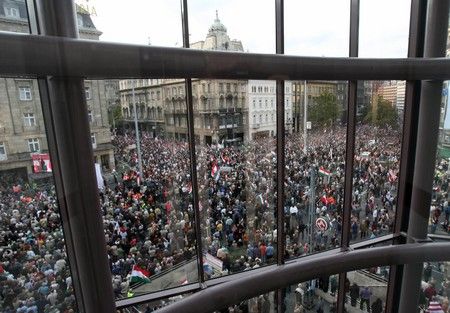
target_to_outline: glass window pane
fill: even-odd
[[[184,80],[153,79],[119,81],[120,107],[113,106],[110,111],[110,117],[119,128],[113,128],[112,143],[114,154],[110,150],[100,149],[100,137],[97,137],[97,150],[93,150],[98,163],[104,163],[102,156],[106,155],[105,161],[109,168],[103,167],[103,175],[107,184],[101,195],[106,238],[116,296],[122,297],[138,295],[194,282],[198,279],[195,243],[194,211],[192,204],[192,185],[190,171],[189,149],[187,139],[187,120],[184,84]],[[108,124],[107,109],[104,102],[100,99],[103,126]],[[91,131],[103,128],[98,125],[91,125]],[[103,87],[104,82],[99,81],[95,84]],[[103,133],[106,140],[108,132]],[[95,96],[91,101],[96,101]]]
[[[189,30],[192,35],[190,38],[190,47],[195,49],[214,50],[243,51],[258,53],[275,53],[275,7],[273,1],[267,0],[230,1],[216,0],[205,1],[197,0],[190,0],[188,5],[189,15]],[[255,12],[257,9],[258,14],[249,14],[249,12]],[[261,34],[264,34],[264,40],[261,40]]]
[[[449,166],[450,158],[450,98],[449,94],[450,88],[450,81],[445,81],[444,83],[441,110],[439,136],[435,170],[435,178],[433,182],[432,203],[430,208],[429,233],[433,234],[446,235],[450,234],[450,227],[449,223],[450,217],[450,195],[448,194],[448,190],[450,178],[450,170]]]
[[[292,119],[286,118],[286,143],[285,152],[286,158],[285,207],[286,243],[286,257],[293,257],[334,248],[339,245],[342,229],[342,214],[345,165],[346,137],[346,128],[345,117],[347,105],[347,82],[337,81],[295,81],[285,85],[291,88],[292,92],[286,94],[286,99],[291,98],[292,107],[286,104],[286,114],[292,113]]]
[[[28,33],[30,32],[29,25],[27,9],[26,0],[10,0],[8,1],[2,1],[0,4],[0,32],[9,32]]]
[[[360,25],[359,32],[359,57],[365,57],[380,58],[407,57],[410,13],[411,0],[399,0],[395,1],[383,0],[362,0],[360,3],[360,16],[359,21]]]
[[[433,185],[432,202],[430,209],[429,233],[433,234],[446,235],[450,234],[450,227],[449,223],[450,219],[450,203],[449,205],[450,195],[448,194],[448,190],[450,179],[450,170],[449,166],[450,160],[450,81],[444,81],[441,106],[440,126],[435,169],[435,177]],[[449,29],[447,40],[447,45],[446,58],[450,57],[450,27]]]
[[[373,268],[348,272],[346,279],[346,290],[345,307],[348,312],[366,312],[379,313],[383,312],[386,304],[387,287],[389,274],[389,267],[375,267]]]
[[[123,313],[131,313],[129,312],[138,313],[146,313],[153,312],[160,309],[173,303],[181,300],[193,294],[191,293],[187,293],[185,294],[179,295],[167,298],[160,300],[153,301],[142,304],[129,307],[125,309],[119,310],[118,311],[118,312]]]
[[[265,117],[275,113],[275,107],[269,107],[262,104],[254,109],[247,104],[254,99],[275,99],[275,83],[271,81],[207,80],[195,79],[193,83],[194,124],[197,141],[196,147],[203,245],[206,256],[204,262],[206,277],[210,278],[258,267],[275,262],[276,248],[275,181],[276,167],[275,121],[268,118],[266,123]],[[263,86],[267,87],[266,92],[252,93],[251,89],[255,84],[263,90]],[[202,86],[211,85],[211,92],[207,92]]]
[[[449,306],[450,288],[450,262],[426,262],[424,264],[421,287],[419,295],[419,309],[424,311],[433,309],[438,313],[440,308],[444,312],[448,311]]]
[[[327,313],[336,312],[337,299],[338,289],[339,275],[333,275],[329,276],[325,276],[315,279],[287,287],[289,288],[282,289],[283,302],[282,303],[283,307],[282,312],[290,313],[305,312],[322,312]]]
[[[398,182],[403,123],[403,116],[405,96],[405,81],[359,81],[357,89],[357,117],[358,123],[356,129],[354,163],[351,226],[351,242],[372,238],[392,233],[395,220],[395,213],[397,200]]]
[[[126,5],[121,1],[115,0],[98,0],[94,1],[84,0],[77,0],[78,27],[80,31],[80,37],[84,39],[98,40],[134,44],[163,46],[178,47],[182,47],[181,19],[180,2],[176,0],[157,1],[135,0],[128,1]]]
[[[243,301],[241,303],[233,305],[228,308],[227,312],[253,312],[255,313],[260,312],[269,313],[273,313],[277,312],[276,296],[276,292],[272,292],[274,291],[268,293],[259,295],[259,296]]]
[[[285,0],[285,53],[293,55],[314,56],[339,57],[348,57],[350,10],[350,0],[321,0],[307,1]]]
[[[60,311],[76,309],[76,305],[59,210],[52,172],[52,162],[50,158],[37,81],[26,77],[0,78],[0,151],[0,288],[1,292],[0,311],[5,312],[37,312],[52,307]],[[28,97],[26,102],[21,99],[21,88],[26,88]]]

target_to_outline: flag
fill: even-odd
[[[214,178],[217,183],[218,179],[219,181],[220,175],[221,170],[219,169],[216,173]]]
[[[319,170],[319,175],[321,175],[329,177],[331,176],[331,172],[330,172],[322,167],[320,167]]]
[[[397,177],[397,176],[392,169],[390,171],[389,169],[388,178],[390,183],[392,183],[396,181]]]
[[[139,267],[138,265],[134,265],[131,274],[131,278],[130,283],[149,283],[150,281],[151,280],[147,277],[151,275],[150,274],[147,270],[144,269]]]
[[[429,313],[444,313],[442,307],[439,302],[435,301],[430,301],[429,306],[426,312]]]
[[[213,166],[212,164],[211,175],[213,177],[215,177],[216,172],[218,171],[218,167],[216,162],[214,160]]]
[[[188,284],[188,279],[186,274],[179,282],[180,285],[184,285]]]
[[[136,178],[136,182],[139,187],[141,185],[141,181],[140,174],[138,174]]]

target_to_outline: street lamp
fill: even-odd
[[[304,119],[303,123],[304,139],[304,144],[303,151],[305,155],[307,152],[307,102],[306,87],[307,89],[306,83],[306,79],[304,82]]]
[[[142,158],[140,144],[139,130],[138,125],[137,114],[135,96],[135,86],[136,80],[132,80],[132,98],[134,115],[134,119],[136,138],[136,145],[138,157],[138,169],[140,178],[140,182],[142,180],[143,176],[142,162]]]

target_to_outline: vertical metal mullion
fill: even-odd
[[[400,161],[399,187],[394,230],[395,235],[407,231],[409,215],[409,210],[411,203],[412,186],[414,173],[415,155],[417,136],[417,130],[420,100],[420,81],[407,81],[405,91],[405,109],[403,123],[402,147]],[[423,57],[424,38],[426,17],[426,0],[412,0],[411,5],[409,34],[408,53],[408,58],[414,58]],[[390,266],[388,287],[386,299],[386,313],[398,312],[399,301],[400,297],[400,289],[404,265]],[[400,244],[404,243],[404,238],[400,239],[392,244]]]
[[[428,223],[430,212],[431,198],[438,140],[443,81],[439,80],[422,80],[417,131],[417,140],[416,145],[421,149],[416,149],[415,154],[414,174],[412,187],[408,226],[408,242],[426,239],[428,234]],[[447,37],[448,21],[450,1],[434,0],[428,0],[423,56],[427,58],[445,56]],[[418,263],[404,265],[399,306],[399,312],[403,313],[416,311],[422,277],[423,263]]]
[[[352,197],[353,168],[354,160],[355,137],[356,121],[357,93],[357,86],[358,82],[353,80],[348,82],[348,98],[347,121],[346,146],[345,180],[344,191],[344,198],[341,243],[341,250],[346,251],[349,246],[350,240],[349,236],[350,232],[350,224]],[[350,19],[349,42],[349,57],[358,57],[359,37],[359,24],[360,0],[351,0],[350,7]],[[337,303],[337,312],[344,312],[346,294],[345,289],[346,273],[339,273],[339,289]]]
[[[41,101],[48,141],[49,150],[54,167],[55,184],[65,241],[78,309],[81,312],[113,312],[115,308],[114,297],[103,229],[103,224],[93,162],[93,150],[90,137],[87,107],[82,78],[76,77],[63,77],[47,77],[38,79]],[[30,21],[30,29],[42,35],[78,38],[74,1],[47,0],[35,0],[34,6],[28,6],[33,12],[34,21]],[[54,61],[57,66],[64,69],[64,55]]]
[[[276,80],[276,126],[277,132],[276,136],[277,162],[277,201],[276,205],[277,219],[277,264],[280,265],[284,264],[285,240],[284,215],[284,200],[285,162],[285,155],[284,151],[285,143],[285,129],[284,88],[285,85],[283,80]],[[284,54],[284,0],[275,0],[275,8],[276,48],[276,54]],[[277,289],[277,311],[282,313],[284,299],[282,289]]]
[[[277,262],[279,265],[284,264],[284,252],[285,248],[284,241],[285,236],[284,223],[284,189],[285,167],[285,161],[284,148],[285,140],[284,97],[284,80],[276,80],[276,100],[277,106],[276,115],[277,119],[276,123],[277,131],[277,204],[276,208],[277,210]],[[275,4],[276,22],[276,54],[284,54],[284,0],[276,0]]]
[[[28,19],[29,32],[32,34],[37,35],[39,32],[39,27],[38,22],[36,16],[36,10],[34,0],[26,0],[26,7]]]
[[[191,78],[185,79],[185,87],[186,91],[185,95],[187,110],[188,136],[189,143],[190,163],[190,168],[192,183],[192,193],[194,212],[195,231],[197,260],[198,281],[203,287],[204,277],[203,260],[201,228],[200,226],[201,222],[200,216],[198,187],[197,174],[197,167],[195,147],[194,116],[192,89],[192,82]],[[180,1],[182,13],[182,25],[183,47],[188,48],[190,47],[189,38],[188,9],[187,0],[182,0]]]

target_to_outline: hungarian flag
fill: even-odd
[[[151,280],[147,277],[151,275],[150,274],[147,270],[144,269],[139,267],[138,265],[134,265],[131,274],[131,279],[130,283],[149,283],[150,281]]]
[[[331,172],[330,172],[322,167],[320,167],[319,170],[319,175],[321,175],[329,177],[331,176]]]

